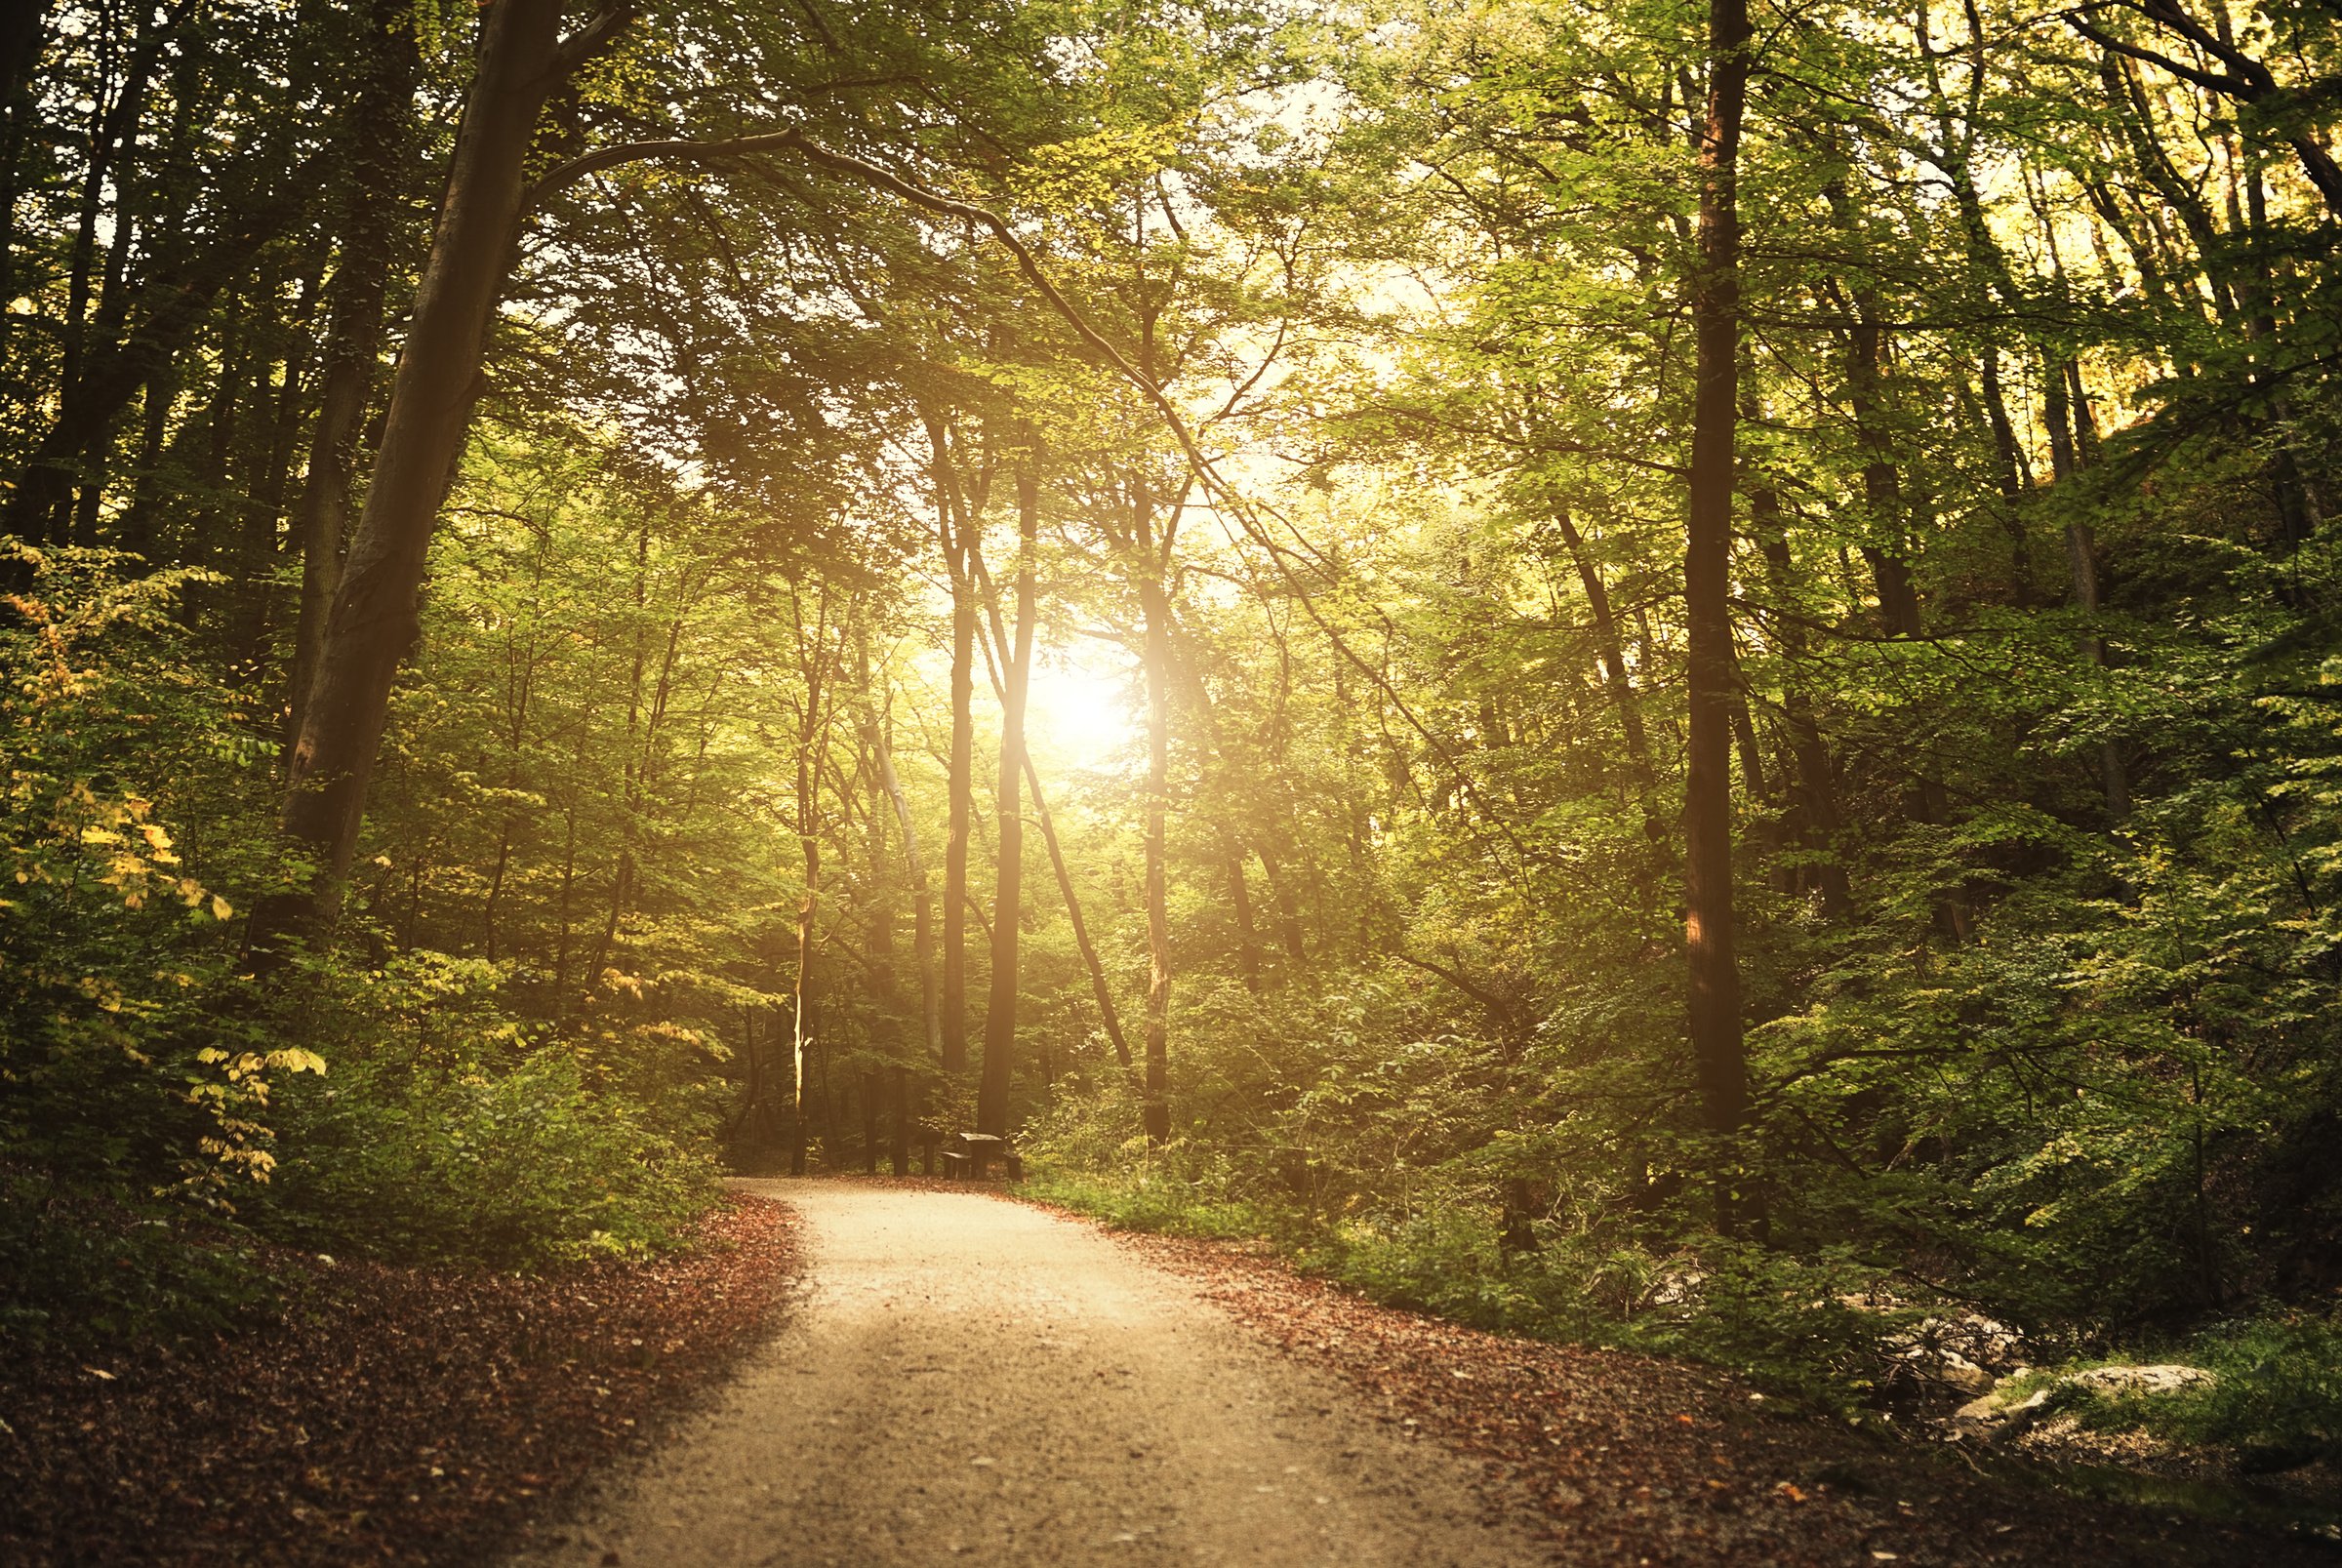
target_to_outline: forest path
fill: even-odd
[[[739,1184],[793,1206],[802,1218],[806,1292],[786,1324],[712,1404],[645,1460],[617,1469],[537,1533],[520,1565],[830,1565],[876,1568],[964,1559],[990,1564],[1223,1564],[1492,1568],[1553,1561],[1553,1548],[1485,1518],[1466,1463],[1379,1422],[1352,1388],[1265,1349],[1184,1280],[1151,1267],[1081,1224],[987,1196],[827,1181]]]

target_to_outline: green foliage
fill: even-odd
[[[182,1204],[125,1202],[115,1195],[94,1198],[51,1181],[16,1174],[0,1180],[0,1339],[23,1347],[68,1348],[135,1337],[169,1337],[243,1326],[279,1305],[273,1285],[237,1231],[192,1214]]]
[[[2246,1470],[2280,1470],[2342,1456],[2342,1325],[2329,1315],[2301,1311],[2278,1311],[2214,1325],[2180,1347],[2176,1360],[2210,1371],[2214,1379],[2163,1393],[2103,1393],[2077,1387],[2062,1391],[2054,1403],[2074,1413],[2085,1426],[2100,1429],[2143,1428],[2165,1438],[2231,1447]]]
[[[172,1192],[231,1212],[236,1194],[270,1169],[263,1115],[272,1074],[315,1070],[313,1056],[267,1043],[241,1015],[226,924],[235,907],[216,887],[246,880],[258,862],[247,850],[259,800],[233,777],[247,753],[235,739],[244,704],[191,657],[190,639],[172,613],[193,576],[124,577],[121,558],[105,552],[16,549],[0,557],[30,580],[0,620],[0,761],[9,802],[0,825],[0,1148],[11,1161],[69,1183],[122,1182],[137,1199]]]
[[[179,1330],[228,1323],[270,1299],[242,1257],[241,1226],[324,1250],[526,1266],[666,1246],[713,1192],[704,1041],[662,1016],[604,1010],[556,1032],[510,1009],[498,966],[416,951],[362,970],[343,957],[315,958],[289,984],[260,986],[243,970],[232,914],[275,878],[264,794],[253,787],[249,700],[202,670],[177,606],[201,580],[185,573],[134,578],[103,551],[19,552],[31,580],[0,625],[0,753],[13,802],[0,842],[8,887],[0,914],[0,1314],[14,1333],[39,1337]]]
[[[279,1166],[265,1210],[254,1219],[260,1228],[318,1250],[412,1260],[462,1260],[513,1267],[602,1255],[635,1255],[663,1249],[710,1198],[715,1169],[698,1141],[663,1127],[642,1107],[592,1092],[577,1061],[552,1044],[490,1075],[406,1062],[350,1063],[324,1083],[283,1097],[279,1137],[301,1154]]]

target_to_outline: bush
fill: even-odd
[[[510,1266],[664,1249],[713,1195],[715,1173],[702,1122],[687,1097],[649,1098],[601,1079],[584,1044],[515,1021],[499,1006],[496,966],[414,952],[366,972],[317,965],[303,1022],[325,1048],[330,1069],[279,1097],[276,1119],[282,1154],[254,1222],[268,1232],[312,1248],[396,1259],[468,1261]]]
[[[0,1341],[34,1346],[67,1346],[227,1328],[275,1303],[271,1283],[252,1256],[249,1244],[233,1227],[211,1223],[181,1204],[136,1204],[86,1195],[52,1182],[16,1174],[0,1181]]]
[[[24,1340],[219,1327],[268,1302],[266,1283],[248,1261],[250,1228],[321,1250],[518,1266],[666,1247],[711,1196],[706,1040],[646,1002],[552,1025],[524,1025],[505,1004],[497,966],[416,951],[362,968],[326,956],[262,985],[242,971],[237,907],[285,881],[266,757],[272,718],[248,691],[206,673],[178,606],[196,572],[130,576],[116,553],[0,544],[0,560],[23,582],[0,626],[0,1331]]]
[[[2175,1358],[2215,1373],[2213,1381],[2163,1394],[2091,1394],[2078,1388],[2058,1399],[2086,1425],[2100,1429],[2138,1427],[2180,1442],[2220,1444],[2236,1449],[2246,1469],[2278,1470],[2321,1460],[2342,1460],[2342,1320],[2313,1313],[2280,1312],[2221,1324],[2194,1338]]]
[[[314,1058],[263,1039],[248,1026],[233,970],[232,902],[214,889],[253,869],[232,845],[266,839],[266,817],[254,792],[237,782],[240,699],[197,670],[173,608],[192,573],[125,580],[106,551],[32,551],[7,543],[0,564],[30,576],[0,623],[0,772],[8,795],[0,823],[0,1147],[15,1166],[65,1186],[101,1186],[141,1202],[167,1193],[231,1212],[235,1194],[270,1169],[262,1123],[270,1073],[312,1068]],[[192,864],[197,842],[204,847],[202,879]]]

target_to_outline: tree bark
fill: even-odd
[[[1031,804],[1033,824],[1040,830],[1079,953],[1089,976],[1104,1028],[1126,1075],[1133,1072],[1133,1060],[1102,961],[1095,948],[1030,750],[1029,746],[1021,753],[1026,786]],[[998,663],[1008,663],[1008,641],[995,591],[980,552],[970,556],[973,579],[989,621],[990,646],[1001,650]],[[1005,705],[1006,688],[996,669],[993,676],[995,695]]]
[[[412,141],[414,97],[420,66],[405,0],[377,0],[364,30],[367,53],[358,98],[351,107],[347,131],[352,140],[352,165],[343,176],[341,205],[342,255],[334,277],[318,412],[311,429],[306,471],[292,524],[292,539],[303,559],[288,695],[287,740],[296,742],[306,718],[308,689],[323,656],[326,624],[339,580],[356,443],[377,379],[387,278],[406,157]]]
[[[486,333],[508,269],[524,192],[524,170],[541,108],[563,69],[559,0],[497,0],[483,20],[477,66],[460,128],[446,191],[392,388],[382,444],[375,457],[366,501],[332,605],[304,721],[293,748],[282,829],[312,861],[307,888],[264,901],[255,912],[253,945],[263,954],[328,923],[355,850],[366,797],[399,664],[418,634],[420,587],[436,516],[470,419]]]
[[[945,426],[930,418],[928,427],[934,460],[937,511],[952,596],[950,682],[951,728],[948,771],[948,819],[943,890],[942,1022],[941,1066],[947,1074],[959,1074],[967,1068],[966,921],[969,844],[973,812],[973,673],[976,614],[968,563],[973,519],[956,506]]]
[[[795,752],[795,827],[800,846],[804,883],[796,928],[796,963],[792,998],[792,1050],[796,1097],[791,1138],[791,1175],[805,1175],[806,1058],[812,1039],[811,957],[822,869],[819,795],[834,702],[832,690],[836,672],[831,666],[829,649],[829,606],[826,592],[820,599],[810,641],[804,634],[801,598],[793,604],[804,694]],[[833,1113],[825,1070],[823,1108],[827,1128]],[[828,1146],[830,1158],[836,1152],[834,1136]]]
[[[1148,707],[1148,771],[1144,811],[1145,883],[1150,967],[1145,1025],[1144,1128],[1151,1142],[1161,1144],[1171,1136],[1167,1092],[1167,1038],[1172,961],[1167,907],[1167,851],[1169,684],[1172,676],[1168,599],[1153,550],[1143,488],[1134,534],[1142,556],[1139,593],[1144,621],[1144,659]]]
[[[2077,410],[2075,393],[2080,385],[2077,369],[2068,361],[2052,358],[2044,364],[2044,421],[2048,424],[2055,479],[2067,481],[2084,471],[2091,446],[2084,438],[2088,417],[2086,409]],[[2103,593],[2094,533],[2087,521],[2078,517],[2065,528],[2074,603],[2092,623],[2080,639],[2080,651],[2094,668],[2108,667],[2108,650],[2094,623],[2102,610]],[[2128,815],[2130,808],[2127,770],[2117,742],[2110,736],[2098,747],[2102,793],[2110,815],[2119,820]]]
[[[60,387],[52,422],[26,456],[0,518],[0,532],[35,541],[47,540],[71,500],[88,451],[104,439],[123,410],[155,377],[167,375],[221,293],[251,269],[259,256],[300,219],[324,154],[317,154],[261,185],[264,193],[231,211],[220,233],[192,256],[158,267],[154,276],[136,292],[146,310],[121,342],[100,342],[81,354],[78,373]],[[126,300],[121,314],[134,314],[134,302]],[[252,154],[257,159],[274,154],[265,149]]]
[[[1229,895],[1237,932],[1237,958],[1239,977],[1248,991],[1257,994],[1262,988],[1262,964],[1245,869],[1245,856],[1239,844],[1232,837],[1224,840],[1222,853],[1229,879]]]
[[[1017,613],[1013,648],[1004,649],[1002,719],[996,808],[998,848],[991,947],[991,971],[978,1106],[978,1130],[1005,1138],[1017,1024],[1022,899],[1023,810],[1021,796],[1026,756],[1025,728],[1034,636],[1038,494],[1034,462],[1029,451],[1018,462],[1019,554],[1016,583]]]
[[[905,791],[894,765],[891,745],[877,715],[866,713],[864,723],[883,789],[891,799],[902,833],[907,869],[913,890],[913,949],[921,984],[923,1031],[928,1054],[940,1063],[943,1056],[944,1035],[934,951],[933,900],[926,866],[921,854],[916,825]]]
[[[1049,854],[1078,951],[1088,973],[1105,1030],[1123,1069],[1128,1073],[1133,1068],[1133,1060],[1102,963],[1088,930],[1084,915],[1034,767],[1029,752],[1024,759],[1028,785],[1033,804],[1035,821]]]
[[[1807,652],[1804,628],[1791,612],[1781,616],[1778,639],[1789,665],[1782,679],[1782,703],[1790,733],[1790,746],[1797,777],[1797,797],[1806,850],[1820,858],[1810,869],[1824,917],[1841,919],[1851,908],[1849,881],[1837,845],[1841,825],[1830,754],[1813,712],[1812,704],[1795,667]],[[1751,507],[1774,598],[1784,608],[1794,599],[1794,567],[1776,493],[1761,486],[1752,492]]]
[[[1637,793],[1647,815],[1656,781],[1639,703],[1625,663],[1623,642],[1604,580],[1569,511],[1562,507],[1555,512],[1556,526],[1588,602],[1605,685],[1619,718]]]
[[[39,108],[33,89],[36,71],[50,35],[50,0],[26,0],[0,16],[0,302],[16,299],[16,221],[20,192],[19,177],[27,134],[39,122]],[[0,309],[0,358],[6,358],[14,313]]]
[[[1737,160],[1751,61],[1752,35],[1745,0],[1708,0],[1709,89],[1699,151],[1698,257],[1691,297],[1696,349],[1694,427],[1688,494],[1685,579],[1688,661],[1685,900],[1689,1032],[1705,1127],[1716,1142],[1715,1181],[1718,1226],[1728,1231],[1745,1231],[1761,1223],[1761,1202],[1734,1146],[1749,1122],[1749,1095],[1735,943],[1730,784],[1731,710],[1737,687],[1729,603],[1740,333],[1740,226],[1737,206]]]
[[[791,996],[791,1053],[793,1095],[790,1145],[790,1175],[806,1175],[806,1059],[809,1042],[811,960],[814,919],[817,911],[821,862],[819,835],[804,819],[810,807],[801,798],[798,826],[804,882],[795,928],[796,958]],[[809,789],[806,765],[801,759],[799,769],[799,789]]]

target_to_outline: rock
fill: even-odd
[[[1930,1375],[1938,1382],[1972,1395],[1988,1394],[1999,1381],[1993,1375],[1957,1351],[1947,1350],[1939,1351]]]
[[[1661,1307],[1684,1307],[1697,1305],[1707,1274],[1701,1270],[1685,1267],[1669,1267],[1662,1270],[1655,1280],[1648,1299],[1651,1305]]]
[[[2180,1364],[2159,1364],[2139,1366],[2106,1366],[2073,1374],[2060,1380],[2060,1386],[2076,1386],[2106,1396],[2145,1395],[2149,1396],[2168,1394],[2217,1382],[2216,1375],[2208,1370]]]
[[[2012,1434],[2031,1425],[2047,1405],[2055,1386],[2042,1386],[2021,1396],[2011,1391],[1997,1391],[1971,1401],[1958,1409],[1953,1418],[1956,1431],[1999,1437]]]
[[[2167,1394],[2212,1383],[2217,1377],[2203,1369],[2175,1364],[2143,1366],[2109,1366],[2064,1375],[2020,1396],[2012,1389],[1995,1390],[1958,1407],[1950,1424],[1950,1436],[1981,1436],[1997,1440],[2014,1436],[2033,1427],[2058,1390],[2074,1387],[2106,1396]]]
[[[2024,1349],[2021,1339],[2006,1326],[1969,1311],[1951,1315],[1929,1315],[1883,1338],[1881,1351],[1921,1379],[1973,1397],[1990,1392],[2000,1377],[2016,1369]],[[1876,1309],[1876,1298],[1845,1298],[1840,1301],[1859,1309]]]

